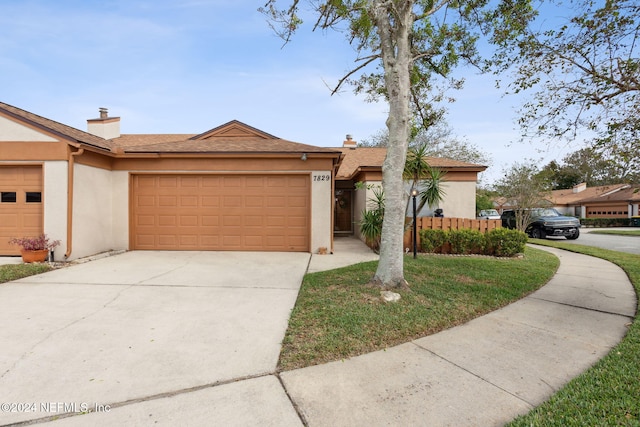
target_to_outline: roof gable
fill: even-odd
[[[279,138],[245,124],[236,120],[233,120],[227,123],[190,138],[192,140],[197,140],[214,139],[218,138],[226,140],[229,138],[252,138],[273,139],[279,139]]]
[[[0,102],[0,112],[4,113],[7,117],[26,123],[35,128],[39,128],[46,132],[74,142],[85,144],[109,151],[114,146],[111,142],[100,137],[37,115],[5,103]]]
[[[59,139],[52,137],[51,133],[34,129],[34,127],[26,125],[26,122],[13,118],[6,118],[0,111],[0,141],[23,142],[59,142]]]

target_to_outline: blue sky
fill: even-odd
[[[319,146],[340,146],[348,132],[357,140],[366,139],[384,127],[387,108],[385,103],[367,103],[348,89],[331,97],[328,86],[333,86],[353,64],[356,54],[339,33],[311,31],[309,26],[303,27],[290,44],[284,46],[257,10],[263,1],[226,0],[4,0],[0,3],[0,71],[2,79],[1,101],[86,131],[86,119],[98,117],[98,107],[108,107],[110,115],[121,117],[121,133],[200,133],[235,119],[282,138]],[[468,79],[465,89],[454,94],[458,102],[451,104],[448,122],[456,134],[479,147],[493,158],[493,164],[482,178],[487,184],[500,175],[501,170],[513,162],[543,156],[547,162],[572,150],[555,148],[539,154],[531,144],[516,143],[519,135],[515,125],[515,99],[502,97],[491,76],[479,76],[470,69],[459,71]]]

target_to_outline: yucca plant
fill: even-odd
[[[382,189],[378,187],[373,187],[373,197],[369,199],[367,208],[363,211],[360,223],[360,232],[365,239],[368,245],[377,253],[380,247],[380,242],[382,230],[382,225],[384,217],[384,193]]]

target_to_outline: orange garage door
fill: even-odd
[[[43,233],[42,170],[41,166],[0,166],[0,255],[19,255],[20,247],[8,244],[8,240],[13,237],[28,237],[37,236]]]
[[[309,251],[310,219],[310,179],[307,175],[133,175],[132,182],[131,248],[139,250],[206,250]]]

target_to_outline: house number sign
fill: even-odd
[[[330,182],[331,180],[331,175],[329,174],[321,174],[317,175],[313,175],[313,181],[316,182]]]

